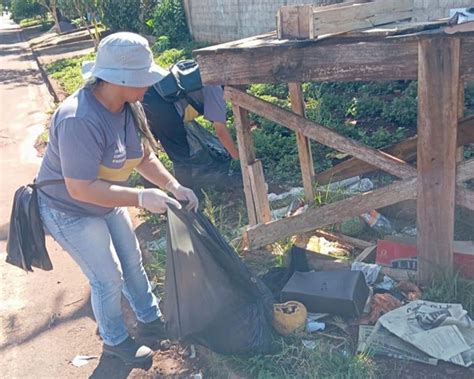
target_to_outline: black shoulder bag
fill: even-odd
[[[52,270],[53,267],[46,248],[45,241],[45,234],[39,212],[37,193],[37,189],[47,185],[64,183],[63,179],[48,180],[38,183],[34,183],[22,186],[15,192],[12,210],[10,218],[9,232],[7,242],[7,255],[6,262],[28,271],[33,271],[32,267],[40,268],[47,271]]]

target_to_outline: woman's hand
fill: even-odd
[[[171,180],[166,184],[165,188],[173,194],[175,198],[181,201],[187,201],[186,210],[191,211],[189,210],[197,211],[199,205],[199,201],[197,197],[193,191],[189,188],[185,187],[181,185],[175,180]]]
[[[156,188],[152,188],[150,189],[144,189],[139,192],[138,197],[138,205],[148,210],[153,213],[164,213],[168,208],[168,204],[171,204],[175,206],[179,209],[181,209],[181,204],[177,201],[169,196],[164,192]]]

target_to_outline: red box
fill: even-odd
[[[408,270],[417,270],[417,252],[415,240],[410,238],[402,239],[397,239],[390,240],[377,240],[376,258],[375,262],[380,265]],[[467,278],[474,279],[474,241],[454,241],[454,267],[459,270],[462,276]]]

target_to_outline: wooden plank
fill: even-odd
[[[263,170],[262,161],[257,160],[248,166],[252,195],[255,206],[256,215],[257,223],[265,223],[271,221],[272,219],[268,198],[267,188],[264,177]]]
[[[243,182],[245,196],[249,222],[249,225],[256,225],[257,223],[256,211],[251,186],[248,166],[255,161],[255,151],[251,134],[250,126],[248,118],[248,112],[237,105],[233,104],[233,110],[239,153]]]
[[[313,14],[309,27],[311,40],[319,36],[328,34],[343,33],[358,29],[362,29],[410,18],[412,18],[413,0],[378,0],[374,2],[365,4],[353,4],[335,9],[315,8]]]
[[[248,39],[196,50],[193,53],[199,64],[202,79],[205,84],[230,85],[257,83],[321,81],[385,80],[411,80],[417,78],[417,40],[409,40],[390,38],[331,38],[320,41],[312,40],[289,40],[280,41],[268,34]],[[474,80],[474,35],[462,36],[461,69],[461,76],[467,80]]]
[[[225,98],[248,110],[295,131],[301,132],[305,136],[313,139],[325,145],[358,158],[394,175],[401,178],[405,178],[416,176],[416,170],[405,162],[380,151],[366,146],[358,142],[340,135],[328,128],[310,121],[305,118],[248,94],[231,87],[226,87],[225,94]]]
[[[377,247],[376,245],[372,245],[363,250],[362,253],[357,256],[354,260],[354,262],[365,262],[367,258],[375,253]]]
[[[426,283],[439,273],[453,271],[453,246],[455,202],[456,146],[458,115],[458,97],[460,50],[460,40],[456,38],[436,38],[419,41],[418,120],[418,151],[417,166],[418,170],[417,199],[417,240],[419,281]]]
[[[284,6],[280,7],[277,13],[277,39],[290,38],[296,38],[305,39],[309,38],[309,32],[310,20],[313,10],[313,5],[297,5],[293,6]]]
[[[297,131],[296,134],[297,145],[303,184],[306,202],[313,202],[314,200],[313,184],[314,178],[314,168],[310,143],[310,140],[304,136],[301,132]],[[301,83],[288,83],[291,104],[293,112],[304,117],[305,117],[305,107]]]
[[[369,164],[355,158],[351,158],[338,164],[335,166],[315,176],[315,181],[321,185],[327,184],[331,182],[343,180],[354,176],[361,175],[374,171],[376,168]],[[408,162],[416,160],[417,150],[417,135],[381,150],[387,153]],[[458,128],[457,143],[458,147],[466,145],[470,143],[474,143],[474,116],[470,116],[465,118],[459,122]]]
[[[246,232],[246,239],[250,247],[260,247],[296,234],[307,232],[316,229],[356,216],[368,211],[390,205],[405,200],[416,198],[416,178],[412,178],[407,180],[397,182],[383,188],[359,195],[317,208],[310,209],[303,213],[280,220],[276,221],[272,221],[266,224],[250,227]]]
[[[244,234],[244,239],[248,247],[260,247],[295,234],[299,234],[311,231],[315,229],[341,221],[344,219],[357,216],[362,213],[396,203],[402,201],[416,198],[416,187],[417,189],[416,177],[402,182],[397,182],[386,187],[348,199],[343,200],[320,208],[310,209],[304,213],[281,220],[271,222],[267,224],[250,227]],[[474,178],[474,159],[459,163],[457,167],[457,183]],[[458,186],[456,190],[460,189],[464,196],[463,188]],[[364,207],[364,203],[368,204],[368,207]],[[355,211],[351,211],[354,206]]]
[[[339,242],[343,244],[358,248],[359,249],[364,249],[373,245],[372,243],[359,239],[341,234],[340,233],[330,232],[323,230],[317,230],[313,233],[319,237],[323,237],[328,240]]]

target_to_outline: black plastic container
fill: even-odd
[[[369,294],[369,288],[362,273],[358,271],[340,270],[326,270],[328,271],[306,272],[295,272],[283,289],[281,293],[281,302],[292,300],[298,301],[304,304],[309,312],[328,313],[352,318],[361,316]]]

